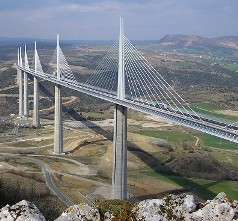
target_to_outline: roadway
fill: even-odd
[[[34,163],[41,167],[41,169],[44,175],[46,186],[50,189],[52,193],[58,197],[58,199],[62,201],[65,205],[70,206],[74,205],[76,203],[74,203],[63,194],[57,187],[54,183],[52,179],[51,172],[51,170],[47,164],[46,164],[42,161],[33,157],[29,157],[29,156],[26,157],[19,154],[4,153],[0,153],[0,155],[14,157],[21,157],[21,160]]]
[[[156,116],[158,116],[163,119],[197,130],[209,134],[237,143],[238,143],[238,127],[231,126],[231,122],[222,122],[205,117],[198,117],[198,115],[187,114],[187,112],[178,112],[168,109],[158,108],[151,104],[144,101],[136,101],[129,98],[122,100],[118,99],[115,92],[111,92],[95,87],[74,81],[67,81],[67,79],[61,80],[59,81],[55,76],[51,75],[41,72],[36,72],[33,70],[18,66],[22,71],[51,82],[89,95],[105,100],[109,102],[117,104],[133,109],[137,111]]]

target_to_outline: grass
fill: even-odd
[[[182,69],[186,69],[190,67],[192,65],[187,62],[170,62],[171,64],[178,67]]]
[[[12,143],[9,145],[7,146],[12,146],[21,148],[25,148],[36,147],[38,146],[36,142],[34,141],[29,141],[31,140],[27,141],[20,141]]]
[[[20,141],[14,141],[10,143],[6,144],[9,146],[17,147],[22,148],[40,147],[46,145],[53,144],[53,140],[52,138],[48,138],[50,139],[46,139],[41,141],[32,140]]]
[[[234,122],[238,121],[238,117],[230,115],[226,115],[221,113],[217,113],[217,111],[227,110],[225,108],[215,104],[211,103],[197,103],[195,104],[190,104],[188,108],[188,106],[184,106],[184,108],[190,111],[191,111],[191,109],[195,112],[199,114],[199,113],[212,116],[218,118],[225,119],[230,121],[234,121]],[[177,107],[181,108],[181,106],[177,105]]]
[[[116,200],[105,200],[101,202],[96,202],[97,205],[99,209],[99,210],[100,215],[104,221],[105,217],[105,213],[109,212],[109,214],[113,214],[112,219],[113,220],[122,220],[120,221],[127,220],[135,220],[135,212],[132,212],[133,207],[134,207],[133,203],[130,202],[125,200],[124,201],[115,199]]]
[[[194,141],[194,143],[196,142],[196,138],[193,136],[199,137],[199,138],[202,143],[204,147],[211,147],[223,149],[232,149],[237,150],[238,148],[237,144],[233,142],[225,140],[221,138],[215,137],[215,136],[199,132],[187,133],[185,133],[181,131],[163,131],[145,130],[141,130],[136,132],[137,133],[141,135],[158,138],[164,139],[175,144],[180,144],[182,141],[187,140]]]
[[[238,191],[237,187],[238,185],[238,181],[221,181],[212,184],[211,182],[208,186],[207,184],[209,190],[215,193],[224,192],[226,193],[229,198],[238,200]]]
[[[238,154],[235,154],[232,152],[217,150],[218,151],[214,151],[210,152],[212,156],[216,159],[221,162],[227,163],[231,163],[233,166],[238,167]]]
[[[238,64],[224,63],[223,67],[231,71],[238,71]]]
[[[211,59],[206,59],[204,58],[203,57],[202,62],[208,64],[213,64],[217,62],[219,65],[226,69],[227,69],[231,71],[238,71],[238,64],[231,63],[219,62],[216,61]]]
[[[211,103],[199,103],[197,104],[193,104],[189,105],[190,108],[197,113],[199,113],[212,116],[219,118],[228,119],[226,120],[234,121],[238,121],[238,117],[229,115],[225,115],[220,113],[215,112],[218,111],[223,110],[227,110],[226,109],[218,105]],[[188,107],[184,106],[185,109],[190,110]]]
[[[151,176],[157,179],[165,181],[172,184],[175,184],[184,188],[201,198],[205,200],[214,198],[219,192],[225,192],[230,199],[237,200],[238,198],[238,191],[237,187],[238,185],[238,181],[217,181],[201,179],[189,178],[176,176],[162,175],[157,173],[152,170],[143,170],[138,173],[140,173],[146,176]]]
[[[172,175],[171,177],[166,175],[162,175],[157,173],[152,170],[140,170],[139,173],[147,176],[151,176],[157,178],[162,181],[167,182],[171,184],[176,185],[179,187],[179,186],[176,181],[175,182],[172,178],[171,180]]]
[[[194,133],[195,136],[199,137],[203,144],[203,146],[207,147],[211,147],[223,149],[231,149],[238,150],[238,146],[237,143],[232,142],[221,138],[216,137],[212,135],[196,132],[198,133]]]
[[[157,159],[162,162],[164,162],[169,159],[170,159],[170,156],[166,154],[163,153],[163,152],[159,152],[157,153],[153,153],[153,156]]]
[[[152,137],[164,139],[169,141],[173,143],[179,143],[183,141],[184,140],[195,140],[195,139],[192,134],[187,134],[183,132],[177,131],[163,131],[145,130],[139,130],[141,131],[137,131],[138,134]]]
[[[201,109],[204,109],[208,111],[223,110],[224,110],[226,109],[216,104],[210,103],[198,103],[200,104],[192,105],[190,106],[195,106]]]

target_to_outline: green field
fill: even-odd
[[[186,109],[190,111],[191,111],[191,109],[195,112],[199,114],[199,113],[212,116],[219,118],[228,120],[233,121],[238,121],[238,117],[234,116],[221,114],[222,113],[218,113],[215,111],[226,110],[224,107],[219,106],[215,104],[209,103],[199,103],[197,104],[191,104],[188,106],[182,106]],[[176,107],[180,107],[180,108],[182,107],[178,106]]]
[[[200,140],[200,141],[204,147],[211,147],[225,149],[233,149],[237,150],[238,149],[238,145],[235,143],[207,134],[199,132],[187,133],[180,131],[162,130],[164,131],[146,130],[142,130],[135,132],[141,135],[158,138],[164,139],[175,144],[178,144],[185,140],[190,141],[194,141],[195,144],[197,136]]]
[[[188,134],[178,131],[163,131],[145,130],[139,130],[141,131],[137,131],[138,134],[152,137],[164,139],[177,144],[183,141],[184,140],[194,140],[194,143],[196,139],[192,134]]]
[[[34,140],[30,140],[28,141],[21,141],[10,143],[9,146],[12,146],[22,148],[26,148],[37,147],[37,142],[33,141]]]
[[[238,71],[238,64],[225,63],[224,62],[223,67],[231,71]]]
[[[219,62],[218,64],[222,67],[231,71],[238,71],[238,64],[231,63]],[[202,59],[202,62],[206,64],[211,64],[211,65],[215,63],[215,61],[211,59]]]
[[[186,62],[170,62],[170,64],[171,64],[178,67],[182,69],[186,69],[190,67],[192,65],[190,63]]]
[[[196,107],[200,109],[204,109],[208,111],[224,110],[226,109],[216,104],[210,103],[198,103],[200,104],[190,105],[192,107]]]
[[[238,150],[238,144],[221,138],[215,137],[215,136],[203,133],[197,132],[198,133],[193,133],[193,134],[201,139],[203,146],[207,147],[211,147],[225,149],[229,149]]]
[[[173,184],[177,185],[184,188],[189,192],[191,192],[201,198],[205,200],[214,198],[217,194],[221,192],[225,192],[229,198],[236,200],[238,199],[238,191],[237,187],[238,185],[238,181],[217,181],[201,179],[189,178],[176,176],[162,175],[157,173],[152,170],[143,170],[138,173],[140,173],[146,176],[152,176],[157,179],[160,180]]]
[[[46,140],[38,141],[32,140],[20,141],[16,141],[8,143],[6,145],[11,147],[26,148],[30,148],[39,147],[51,144],[53,144],[54,140],[52,139],[44,139]]]

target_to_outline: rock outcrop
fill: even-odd
[[[227,199],[225,193],[220,193],[212,200],[208,200],[201,209],[200,209],[193,213],[188,216],[187,220],[195,220],[199,221],[201,220],[223,221],[238,220],[238,201],[234,201],[232,202]]]
[[[81,220],[86,221],[90,220],[95,221],[100,221],[100,216],[98,208],[94,206],[89,206],[88,204],[80,203],[81,204],[71,206],[62,213],[60,217],[55,220],[56,221],[68,221]]]
[[[141,202],[134,208],[137,213],[137,220],[150,221],[160,220],[163,221],[177,220],[192,221],[233,221],[238,220],[238,201],[229,201],[224,193],[220,193],[212,200],[207,200],[204,204],[200,204],[201,209],[198,209],[198,205],[195,201],[193,195],[181,195],[177,196],[173,195],[170,195],[161,200],[162,199],[146,200]]]
[[[23,200],[12,206],[7,205],[0,210],[0,220],[3,221],[46,221],[45,217],[42,214],[36,206],[32,203],[25,200]]]
[[[192,195],[187,195],[183,194],[179,195],[169,195],[161,199],[151,199],[142,201],[126,211],[125,216],[122,220],[126,220],[129,216],[134,218],[129,220],[152,221],[205,221],[238,221],[238,201],[232,201],[227,198],[225,193],[219,193],[213,200],[209,200],[204,203],[197,203]],[[82,203],[70,207],[61,214],[55,221],[75,221],[79,220],[86,221],[97,221],[104,220],[108,221],[116,219],[121,221],[122,213],[113,214],[112,210],[106,211],[103,209],[96,206],[91,206]],[[0,221],[45,221],[45,219],[41,213],[34,204],[24,200],[12,206],[7,205],[0,210]],[[118,210],[117,205],[119,205],[117,200],[114,205],[110,207]],[[120,214],[120,219],[116,216]],[[128,203],[124,205],[133,205]]]

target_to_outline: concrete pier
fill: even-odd
[[[62,113],[62,102],[61,87],[60,85],[56,85],[55,88],[55,117],[54,122],[55,120],[54,131],[54,154],[59,154],[63,153],[63,130]]]
[[[63,129],[62,110],[62,101],[61,86],[57,84],[55,87],[55,118],[54,137],[54,154],[59,154],[63,153]],[[60,71],[59,54],[59,49],[60,51],[59,44],[59,35],[57,35],[57,80],[61,81],[60,80]]]
[[[39,109],[39,91],[38,78],[34,76],[34,101],[32,102],[34,102],[33,106],[34,104],[33,109],[33,125],[36,127],[40,127]]]
[[[123,106],[115,104],[114,113],[114,128],[113,159],[112,183],[112,199],[127,199],[127,108]],[[119,49],[119,53],[118,74],[117,97],[120,101],[125,99],[125,74],[124,53],[124,49],[123,26],[123,19],[121,16],[120,21],[120,26]]]
[[[24,72],[24,116],[28,117],[29,113],[29,108],[28,104],[29,106],[28,97],[28,74]]]
[[[115,103],[114,116],[114,133],[113,154],[113,161],[112,182],[112,199],[126,199],[127,197],[127,108],[123,106],[116,104]]]
[[[25,73],[24,71],[24,116],[28,117],[29,115],[29,108],[28,93],[28,73]],[[27,49],[25,44],[25,59],[24,57],[25,62],[24,62],[26,70],[27,69],[29,69],[29,67],[27,55]]]
[[[22,74],[23,75],[21,70],[19,68],[17,69],[18,77],[19,93],[19,117],[22,117],[23,115],[23,78]]]
[[[17,69],[17,73],[19,89],[19,117],[22,117],[23,115],[23,74],[19,67]],[[22,66],[22,61],[21,50],[21,46],[18,50],[18,66]]]
[[[39,88],[38,79],[35,75],[34,77],[34,93],[33,114],[33,125],[36,127],[40,127],[39,109]],[[38,56],[36,46],[36,40],[35,43],[35,57],[34,55],[35,59],[35,73],[37,73],[38,62],[37,58]]]

